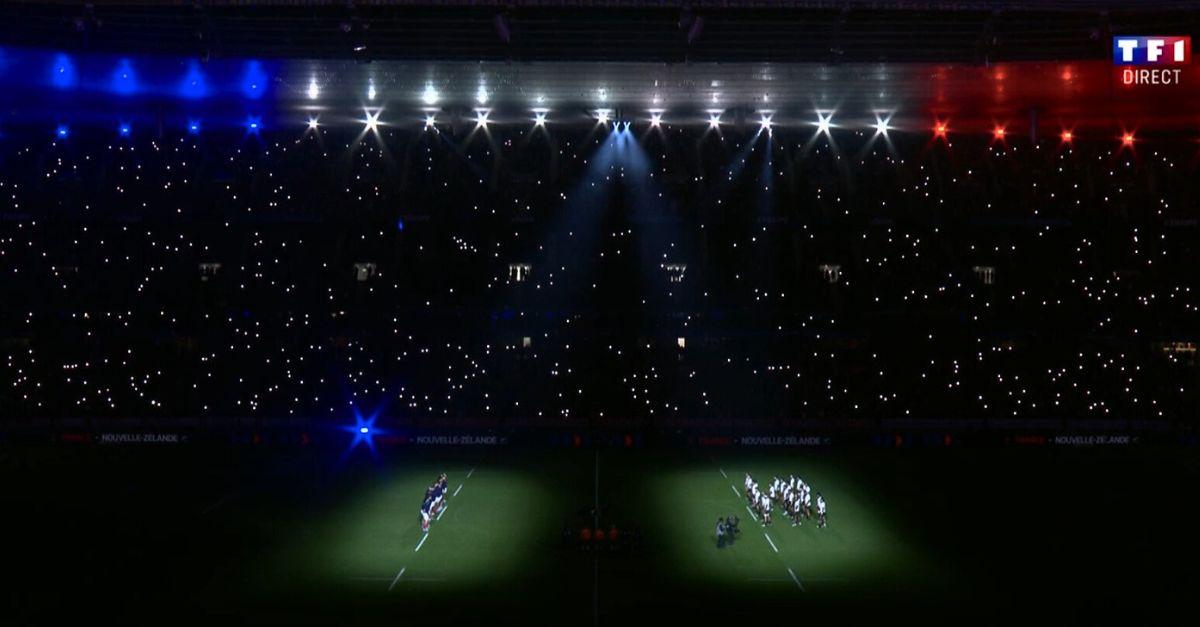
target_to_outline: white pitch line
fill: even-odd
[[[453,494],[452,496],[456,498],[463,485],[464,484],[460,484],[456,489]]]
[[[389,591],[391,591],[404,573],[407,567],[402,567],[395,577],[391,582],[388,588]]]
[[[770,544],[773,549],[776,553],[779,553],[779,550],[769,536],[769,535],[764,532],[764,536]]]
[[[719,468],[720,471],[723,477],[728,478],[728,476],[724,470],[722,469],[724,468]]]
[[[746,506],[747,511],[749,512],[753,519],[754,519],[757,523],[758,519],[754,512],[748,507],[750,506]]]
[[[415,546],[414,552],[418,552],[429,536],[429,532],[425,532],[424,536],[422,538],[416,547]]]
[[[790,567],[787,570],[796,584],[802,592],[806,592],[806,591],[800,580]]]
[[[435,520],[439,520],[448,508],[448,505],[444,505],[439,512],[435,519]]]
[[[731,485],[731,489],[737,497],[741,498],[741,494],[737,491],[735,487]]]
[[[468,478],[470,478],[473,473],[475,469],[476,468],[471,468],[466,476]]]

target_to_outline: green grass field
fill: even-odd
[[[653,490],[664,495],[657,516],[678,521],[677,531],[669,536],[676,561],[696,578],[755,586],[779,588],[779,594],[801,593],[827,596],[882,592],[878,581],[890,581],[907,586],[926,586],[937,569],[927,554],[872,500],[867,488],[855,484],[833,466],[802,459],[769,461],[733,462],[728,469],[718,466],[683,469],[661,476]],[[743,473],[749,473],[765,485],[772,476],[798,473],[825,495],[830,507],[830,526],[819,530],[813,520],[795,527],[776,510],[772,526],[761,526],[747,506],[741,490]],[[715,546],[715,518],[720,514],[737,514],[743,521],[739,540],[723,550],[704,550]]]
[[[334,461],[316,453],[298,456],[243,452],[214,466],[212,450],[78,449],[4,450],[4,510],[15,523],[6,559],[8,615],[18,624],[55,624],[68,614],[102,615],[133,623],[223,615],[290,624],[365,622],[614,624],[662,613],[693,625],[744,620],[748,609],[778,617],[924,617],[924,622],[1003,622],[1018,618],[1082,624],[1121,615],[1159,617],[1188,599],[1197,582],[1197,505],[1186,494],[1200,474],[1195,456],[1184,450],[734,451],[546,451],[439,449],[384,451],[377,460]],[[766,530],[750,518],[740,489],[745,471],[765,484],[773,474],[797,473],[826,496],[830,527],[792,526],[780,518]],[[563,542],[562,531],[590,521],[598,510],[602,523],[641,533],[641,544],[619,551],[584,551]],[[439,472],[447,472],[453,496],[427,536],[420,528],[416,510],[425,488]],[[732,546],[716,548],[714,519],[739,514],[743,534]]]

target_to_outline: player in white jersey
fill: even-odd
[[[826,505],[825,501],[819,492],[817,496],[818,528],[823,528],[827,526],[826,509]]]
[[[763,518],[763,525],[768,527],[771,523],[771,518],[770,514],[771,508],[771,500],[764,495],[760,505]]]

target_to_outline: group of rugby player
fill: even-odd
[[[427,490],[420,510],[421,524],[423,532],[429,531],[431,521],[437,518],[446,505],[448,486],[447,475],[443,472]]]
[[[771,514],[773,503],[778,503],[780,507],[791,520],[793,526],[800,526],[805,518],[810,520],[816,515],[818,528],[827,527],[826,504],[820,492],[815,493],[816,506],[814,511],[813,504],[813,492],[810,486],[800,478],[792,475],[785,480],[777,476],[773,478],[766,492],[761,491],[756,481],[747,473],[745,479],[745,494],[749,502],[748,507],[758,515],[762,524],[769,527],[772,523]]]

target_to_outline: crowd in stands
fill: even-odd
[[[1180,138],[1140,139],[1129,147],[1112,138],[938,137],[895,130],[889,138],[840,129],[667,126],[652,130],[636,123],[625,133],[608,126],[449,128],[265,128],[256,133],[221,131],[73,129],[68,137],[36,126],[5,128],[0,140],[0,413],[9,423],[66,418],[286,418],[344,421],[356,407],[416,425],[675,425],[927,419],[1052,419],[1192,423],[1200,413],[1195,346],[1200,342],[1200,216],[1196,142]]]

